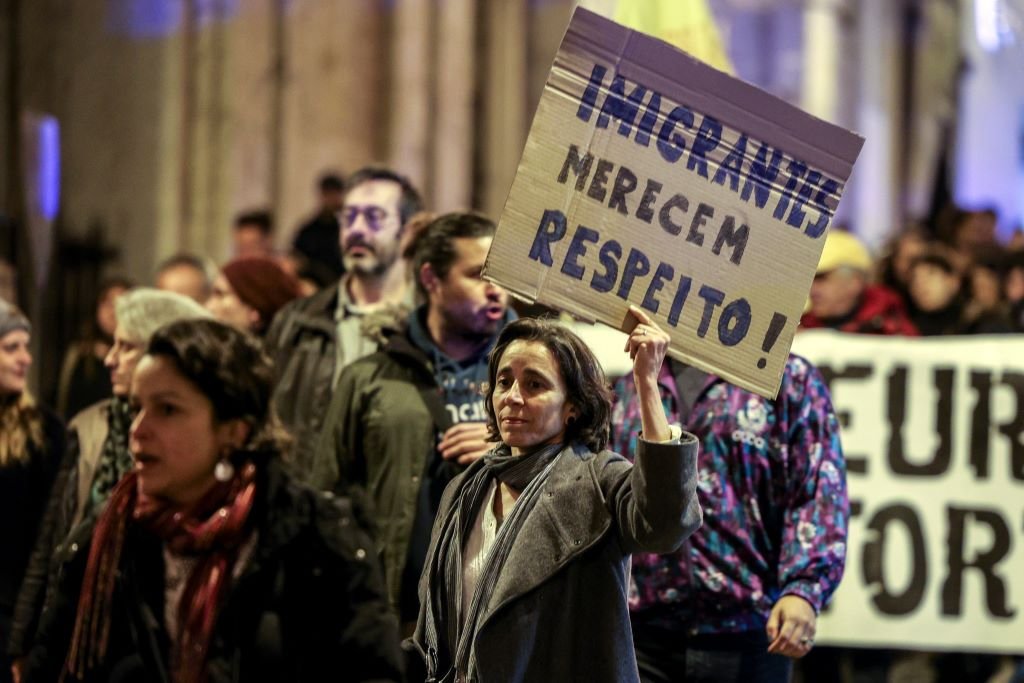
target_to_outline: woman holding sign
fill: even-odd
[[[633,467],[625,458],[605,450],[609,431],[610,395],[602,369],[589,348],[573,333],[550,321],[525,319],[509,324],[499,336],[489,361],[487,399],[490,434],[498,445],[449,484],[442,499],[420,588],[421,610],[412,643],[425,659],[429,681],[501,681],[576,680],[620,682],[639,681],[626,602],[630,553],[641,551],[670,552],[700,525],[701,516],[695,493],[697,444],[694,437],[668,425],[656,382],[670,339],[645,313],[634,307],[630,311],[640,321],[626,343],[642,398],[642,432]]]

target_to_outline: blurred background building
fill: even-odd
[[[1,0],[0,5],[0,255],[17,265],[20,303],[36,314],[53,312],[51,337],[63,340],[95,299],[98,275],[115,271],[147,283],[157,262],[184,249],[221,261],[228,256],[232,217],[244,207],[268,207],[277,218],[276,240],[283,245],[313,206],[315,181],[325,169],[351,170],[377,160],[409,174],[424,190],[429,206],[441,210],[473,206],[497,217],[516,169],[533,111],[575,0]],[[875,247],[910,220],[934,221],[946,205],[996,208],[1004,240],[1020,225],[1024,211],[1024,0],[707,0],[736,75],[868,139],[840,208],[840,221]],[[583,0],[584,5],[613,17],[621,0]]]

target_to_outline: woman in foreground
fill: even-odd
[[[499,337],[489,363],[487,402],[491,432],[498,445],[449,484],[441,502],[420,587],[421,611],[412,643],[425,659],[429,681],[479,681],[483,683],[544,680],[639,681],[627,608],[629,555],[635,552],[670,552],[701,524],[696,494],[696,438],[668,426],[656,381],[670,338],[636,307],[630,309],[639,322],[626,344],[641,399],[642,429],[635,466],[619,455],[605,451],[609,430],[610,394],[600,364],[578,336],[555,323],[526,318],[509,324]]]
[[[257,681],[400,680],[397,626],[388,611],[369,538],[349,503],[296,485],[281,467],[282,440],[270,407],[272,369],[257,340],[220,322],[196,320],[171,324],[154,333],[131,381],[131,400],[136,413],[129,438],[135,468],[116,484],[102,513],[72,533],[61,568],[62,576],[53,607],[46,614],[26,671],[26,680],[55,681],[63,674],[66,680],[109,681]]]

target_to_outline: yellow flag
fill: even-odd
[[[668,42],[721,71],[734,74],[734,70],[724,47],[714,18],[706,0],[618,0],[613,19],[617,22]]]

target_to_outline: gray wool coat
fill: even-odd
[[[697,439],[684,431],[679,444],[657,444],[640,441],[635,466],[612,452],[594,453],[580,447],[565,449],[558,459],[536,505],[526,519],[483,614],[475,642],[477,669],[473,682],[484,683],[568,681],[620,683],[639,680],[627,604],[631,553],[675,551],[701,524],[701,512],[696,495]],[[426,651],[424,608],[433,590],[426,570],[420,582],[421,608],[416,630],[406,647],[416,648],[427,663],[428,681],[440,680],[447,672],[438,670],[436,653]],[[433,560],[440,525],[464,484],[483,464],[479,460],[450,483],[443,494],[428,556],[428,570]]]

